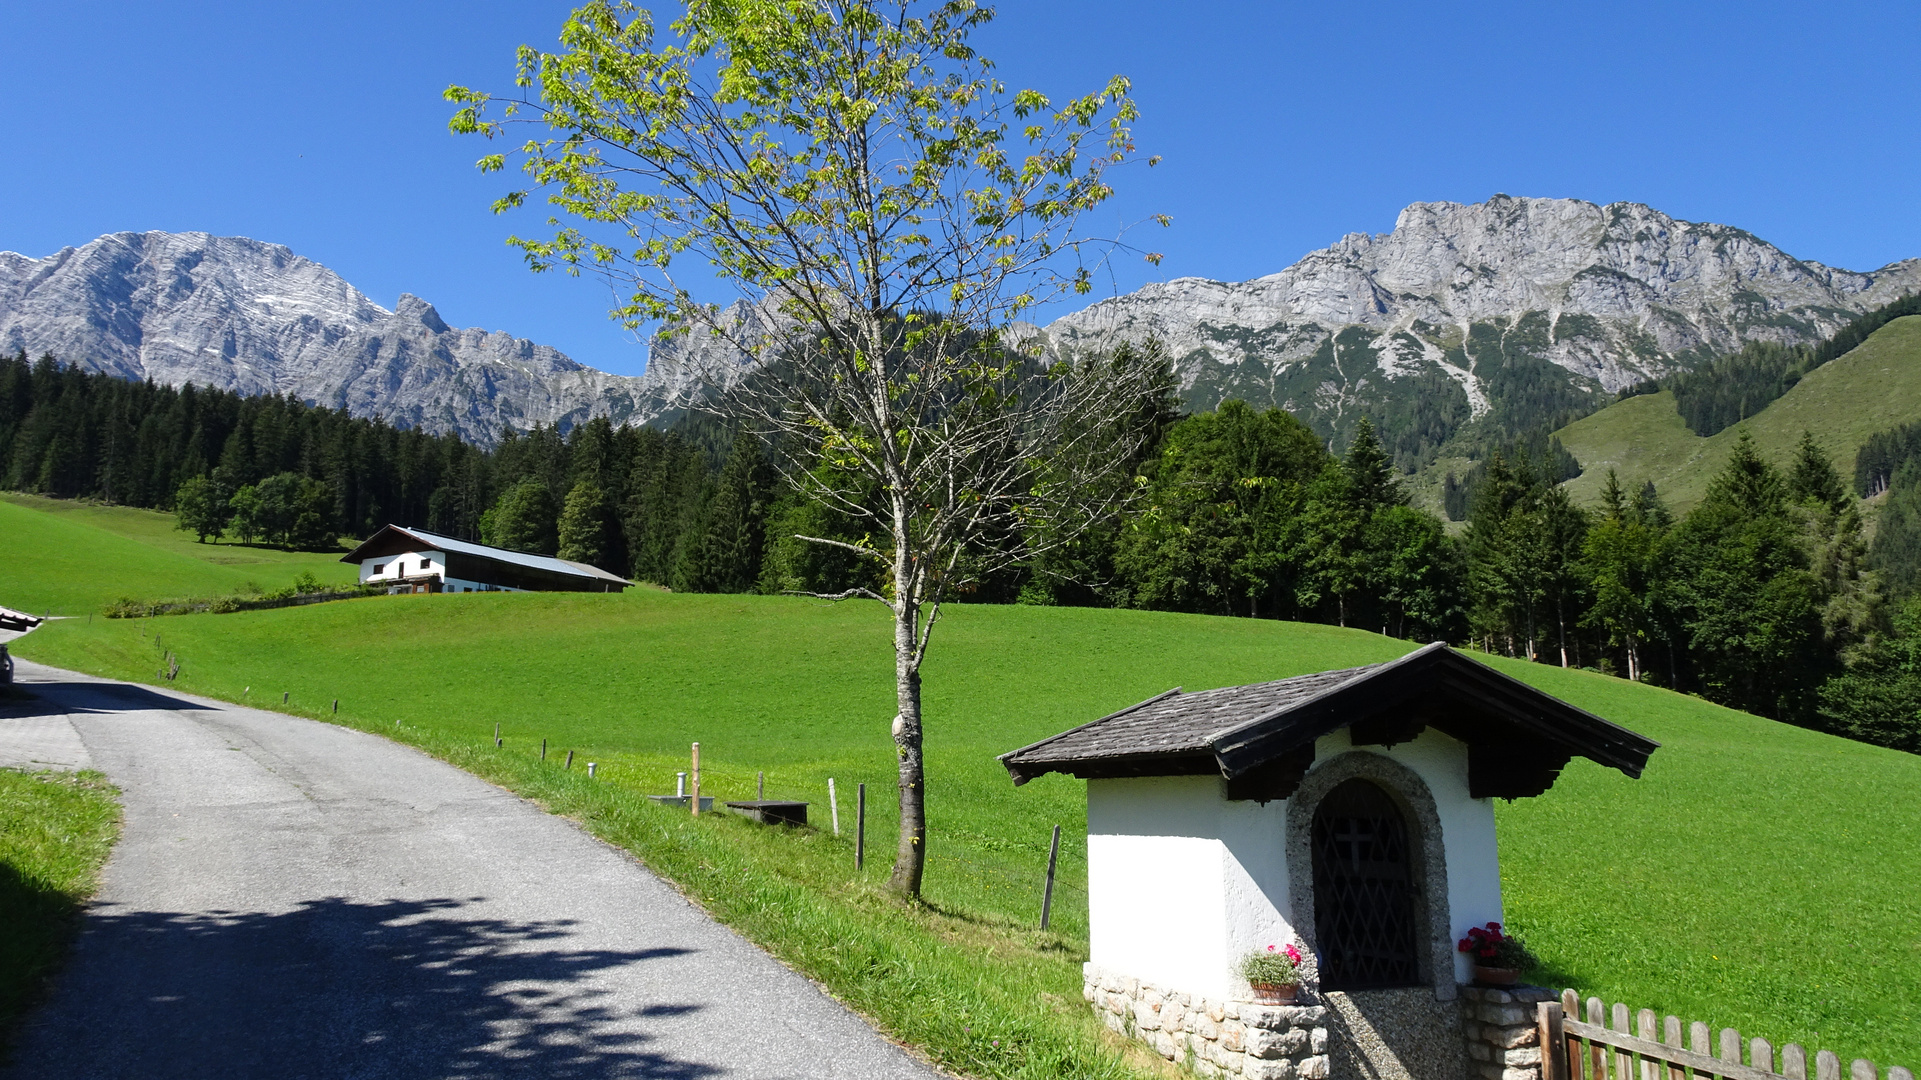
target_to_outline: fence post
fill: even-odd
[[[1668,1015],[1664,1021],[1662,1042],[1677,1049],[1683,1049],[1682,1021],[1674,1015]],[[1671,1065],[1668,1070],[1669,1080],[1688,1080],[1687,1071],[1684,1067]]]
[[[699,742],[693,742],[691,750],[691,796],[690,803],[692,816],[698,817],[700,810],[700,779]]]
[[[866,786],[864,782],[857,785],[856,863],[856,870],[859,871],[864,866],[864,851],[866,796]]]
[[[765,801],[764,786],[764,770],[757,772],[757,790],[756,799],[759,801]]]
[[[830,777],[828,783],[830,802],[830,810],[833,834],[837,838],[840,834],[837,798],[834,778]]]
[[[1056,868],[1061,832],[1061,828],[1057,823],[1053,828],[1044,888],[1043,904],[1041,913],[1040,930],[1047,931],[1051,915],[1051,904],[1056,875]]]
[[[545,761],[547,757],[548,745],[548,740],[544,737],[541,741],[540,754],[540,760]]]
[[[1655,1013],[1650,1009],[1642,1008],[1636,1015],[1636,1036],[1648,1042],[1658,1042],[1657,1026],[1658,1022]],[[1643,1059],[1641,1066],[1641,1080],[1663,1080],[1662,1071],[1656,1063]]]
[[[567,752],[567,755],[564,768],[570,770],[575,755],[575,751],[571,749]]]
[[[1781,1074],[1792,1080],[1808,1080],[1807,1071],[1807,1056],[1805,1048],[1796,1043],[1790,1043],[1783,1047],[1781,1057]]]
[[[1537,1006],[1537,1022],[1539,1043],[1541,1048],[1542,1080],[1572,1080],[1566,1073],[1566,1060],[1563,1054],[1565,1039],[1564,1017],[1561,1003],[1551,1002],[1540,1002]]]
[[[1564,1043],[1553,1048],[1565,1068],[1564,1080],[1580,1080],[1583,1074],[1578,1036],[1567,1034]],[[1561,1000],[1563,1019],[1572,1017],[1578,1020],[1581,1015],[1578,995],[1571,987],[1562,991]]]
[[[1601,1042],[1591,1039],[1588,1041],[1589,1075],[1594,1080],[1606,1080],[1607,1059],[1606,1050]],[[1598,997],[1590,996],[1586,1002],[1586,1023],[1599,1028],[1607,1028],[1603,1004]]]

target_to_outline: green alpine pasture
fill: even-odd
[[[1014,789],[994,756],[1180,684],[1191,691],[1389,659],[1415,644],[1339,627],[1144,612],[1004,606],[952,606],[936,630],[925,681],[931,829],[926,907],[904,909],[881,890],[894,843],[890,625],[878,604],[631,590],[624,595],[510,594],[380,597],[270,611],[50,624],[15,645],[18,655],[59,666],[150,682],[163,649],[180,657],[179,689],[291,711],[338,721],[412,743],[536,800],[635,852],[718,915],[937,1061],[973,1076],[1137,1076],[1160,1068],[1102,1033],[1078,998],[1087,941],[1083,783],[1054,775]],[[1664,743],[1639,781],[1577,759],[1546,796],[1498,806],[1508,917],[1549,965],[1537,980],[1785,1042],[1798,1041],[1889,1064],[1921,1065],[1921,870],[1921,758],[1798,729],[1615,678],[1494,658],[1488,663]],[[694,820],[641,798],[670,790],[693,740],[702,743],[703,794],[749,799],[762,772],[768,797],[810,800],[813,830],[763,829],[722,814]],[[1063,825],[1062,870],[1051,931],[1036,929],[1049,830]],[[869,785],[868,865],[855,873],[852,840],[856,784]],[[832,835],[827,779],[837,780],[842,835]],[[18,579],[0,579],[0,604]]]
[[[6,553],[0,564],[0,604],[38,614],[81,615],[98,611],[119,598],[151,599],[223,596],[256,587],[266,591],[290,585],[298,574],[308,570],[327,583],[355,581],[356,569],[338,561],[341,552],[289,552],[273,548],[218,542],[200,545],[191,535],[176,530],[173,514],[8,493],[0,496],[0,539]]]
[[[0,768],[0,926],[7,928],[0,935],[0,1053],[4,1053],[14,1021],[40,994],[46,980],[64,956],[77,924],[82,905],[96,890],[99,872],[119,831],[117,792],[97,773],[33,773]],[[0,701],[0,718],[4,717],[5,701]]]
[[[1583,473],[1565,485],[1581,505],[1595,505],[1609,469],[1616,470],[1623,483],[1636,487],[1651,478],[1674,513],[1683,514],[1702,499],[1710,479],[1721,469],[1741,428],[1751,431],[1762,454],[1775,462],[1785,462],[1805,431],[1810,431],[1844,476],[1851,476],[1857,451],[1871,434],[1921,419],[1921,315],[1891,321],[1855,349],[1812,371],[1787,393],[1744,422],[1704,439],[1692,433],[1680,417],[1670,392],[1628,398],[1566,426],[1555,434],[1581,464]]]

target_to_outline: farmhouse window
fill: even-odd
[[[430,569],[430,564],[429,560],[422,559],[420,566],[420,571],[426,571]]]
[[[1418,985],[1420,981],[1409,827],[1401,810],[1382,788],[1367,780],[1353,778],[1335,787],[1321,802],[1312,820],[1311,845],[1316,927],[1322,986],[1333,991]]]
[[[381,574],[385,568],[385,564],[377,564],[372,567],[372,572],[375,576]]]

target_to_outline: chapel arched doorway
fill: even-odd
[[[1413,836],[1406,814],[1384,789],[1369,780],[1356,778],[1341,782],[1321,800],[1310,825],[1316,937],[1321,985],[1326,990],[1353,990],[1412,986],[1421,984],[1417,903]]]

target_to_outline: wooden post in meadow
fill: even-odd
[[[575,751],[571,749],[567,752],[565,764],[566,769],[570,770],[575,755]]]
[[[540,760],[545,761],[547,757],[548,745],[548,740],[544,737],[541,741],[540,754]]]
[[[858,784],[857,790],[856,857],[856,870],[860,870],[864,864],[865,813],[866,809],[866,786],[863,782]]]
[[[757,792],[756,799],[760,801],[765,801],[764,786],[764,771],[757,771]]]
[[[698,817],[700,812],[700,769],[699,742],[693,742],[691,749],[691,796],[690,803],[692,816]]]
[[[1040,923],[1040,930],[1047,931],[1051,915],[1051,904],[1056,876],[1056,868],[1062,828],[1057,824],[1053,828],[1045,881]]]
[[[828,785],[830,800],[830,812],[834,837],[839,837],[840,831],[838,812],[837,797],[834,778],[830,777],[828,781]]]
[[[497,722],[495,726],[494,741],[497,749],[503,745],[503,740],[501,734],[501,725]]]

